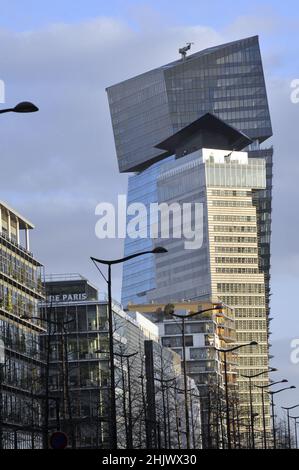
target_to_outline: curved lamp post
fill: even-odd
[[[173,317],[181,319],[182,325],[182,336],[183,356],[182,360],[183,364],[184,390],[184,400],[185,410],[186,432],[186,445],[187,449],[190,449],[190,428],[189,417],[188,394],[187,374],[186,365],[186,355],[185,332],[185,320],[187,319],[204,313],[222,309],[224,305],[221,303],[217,303],[214,307],[195,312],[191,312],[190,314],[186,315],[176,314],[174,311],[174,304],[167,304],[164,309],[164,313]]]
[[[119,259],[110,260],[100,259],[93,257],[91,259],[105,280],[108,286],[108,312],[109,334],[109,344],[110,366],[110,439],[111,449],[117,449],[117,434],[116,411],[115,381],[114,355],[113,332],[113,321],[112,302],[111,269],[112,265],[119,264],[137,257],[147,254],[158,254],[167,253],[167,249],[163,247],[156,247],[155,249],[136,253]],[[103,264],[108,266],[108,280],[103,274],[97,264]]]
[[[277,369],[275,368],[269,368],[267,369],[262,371],[256,374],[248,376],[246,375],[241,375],[241,377],[246,378],[249,380],[249,384],[250,404],[251,426],[251,432],[252,448],[255,449],[255,438],[254,427],[253,408],[252,389],[252,379],[255,378],[259,377],[267,373],[277,371]]]
[[[75,319],[69,319],[57,321],[53,320],[49,318],[42,318],[35,316],[30,316],[25,314],[20,316],[21,319],[26,321],[37,320],[47,323],[50,327],[47,331],[47,349],[46,347],[47,355],[46,361],[45,380],[45,392],[43,395],[39,395],[39,398],[45,399],[44,406],[45,404],[44,427],[44,446],[47,450],[49,446],[49,440],[48,436],[49,430],[49,401],[54,399],[56,406],[56,416],[57,430],[60,430],[60,401],[59,397],[54,397],[50,396],[49,391],[49,382],[50,360],[51,334],[51,325],[57,326],[61,329],[62,351],[62,356],[66,362],[67,360],[65,350],[67,347],[65,343],[65,326],[75,321]],[[72,429],[72,446],[75,447],[75,438]],[[69,392],[67,386],[67,394]],[[72,416],[71,419],[71,425],[72,423]]]
[[[272,382],[268,384],[263,386],[257,385],[254,386],[258,388],[261,390],[262,400],[262,408],[263,422],[263,426],[264,444],[264,449],[267,449],[267,440],[266,425],[265,412],[264,393],[264,389],[268,388],[275,385],[283,383],[287,383],[288,381],[287,379],[283,379],[280,381]]]
[[[291,439],[290,422],[290,416],[289,411],[294,409],[298,407],[299,407],[299,404],[289,407],[280,407],[283,409],[287,411],[287,415],[288,431],[288,437],[289,449],[291,449]]]
[[[294,419],[295,433],[295,440],[296,450],[298,447],[298,442],[297,427],[298,422],[297,421],[299,418],[299,416],[290,416],[290,418]]]
[[[229,404],[228,387],[228,383],[227,364],[226,355],[228,352],[232,352],[246,346],[256,346],[259,344],[255,341],[251,341],[250,343],[240,345],[227,349],[221,349],[215,348],[216,350],[217,351],[224,354],[224,362],[225,382],[225,386],[226,408],[226,417],[227,431],[228,449],[231,449],[231,434]],[[252,414],[252,418],[251,423],[253,419],[254,420],[253,416],[253,412]]]
[[[283,391],[296,388],[296,386],[291,386],[275,391],[269,391],[268,393],[271,397],[272,418],[273,437],[273,446],[275,450],[276,448],[276,434],[275,421],[275,417],[274,406],[275,408],[274,400],[274,396],[275,394],[283,392]]]

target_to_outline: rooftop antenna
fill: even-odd
[[[188,42],[190,43],[186,43],[187,45],[179,49],[179,53],[181,54],[183,62],[184,60],[185,62],[186,54],[187,56],[187,51],[191,49],[191,45],[195,44],[192,42]]]

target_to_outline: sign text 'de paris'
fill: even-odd
[[[63,294],[49,295],[48,297],[48,301],[51,302],[63,302],[78,301],[82,301],[87,300],[87,294],[85,293],[78,293],[74,294]]]

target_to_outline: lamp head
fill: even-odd
[[[164,313],[167,315],[170,315],[174,313],[175,308],[173,304],[167,304],[164,309]]]
[[[213,310],[222,310],[224,306],[224,304],[220,302],[221,303],[218,303],[213,306]]]
[[[36,107],[33,103],[25,101],[17,104],[12,110],[17,113],[30,113],[39,111],[38,107]]]
[[[160,246],[156,247],[152,250],[152,253],[156,254],[161,253],[166,253],[169,251],[165,248]]]

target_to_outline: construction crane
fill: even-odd
[[[183,62],[185,60],[187,53],[187,51],[191,49],[191,45],[195,43],[191,42],[188,42],[190,43],[186,43],[187,45],[179,49],[179,53],[181,54]]]

